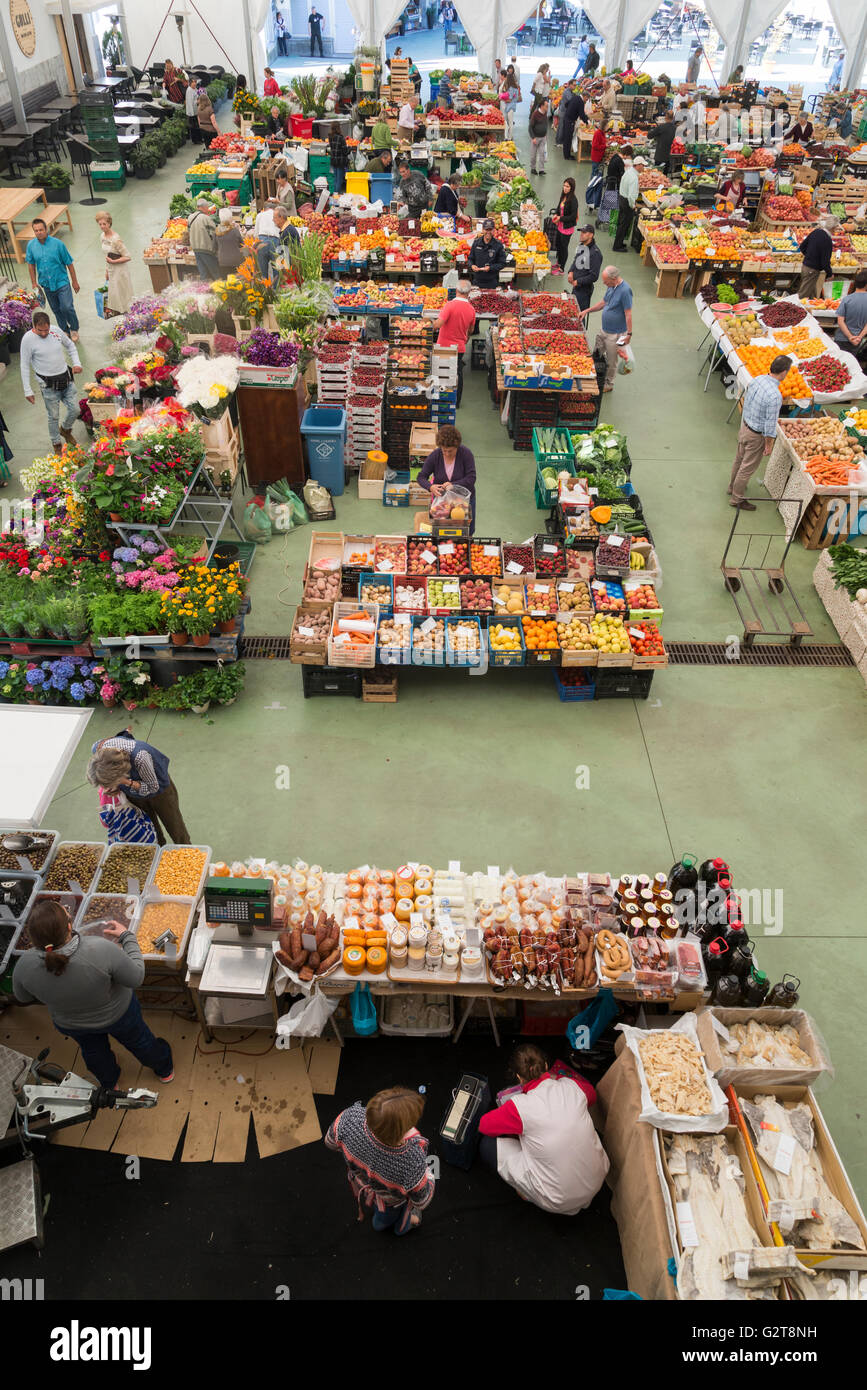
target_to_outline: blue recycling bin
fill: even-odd
[[[380,199],[387,208],[393,199],[393,178],[392,173],[370,173],[370,188],[369,201],[374,202]]]
[[[344,449],[346,433],[346,412],[341,408],[321,406],[312,406],[305,410],[299,430],[306,441],[309,474],[312,479],[328,489],[332,496],[342,495],[344,491]]]

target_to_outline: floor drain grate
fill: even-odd
[[[666,647],[671,665],[703,666],[780,667],[790,668],[799,667],[852,667],[854,663],[850,652],[845,646],[818,643],[796,647],[788,645],[739,646],[736,657],[731,655],[731,644],[722,643],[667,642]]]
[[[290,660],[290,638],[283,636],[245,636],[240,642],[239,656],[243,659],[267,659]]]

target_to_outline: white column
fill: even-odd
[[[78,49],[75,27],[71,7],[70,0],[61,0],[63,25],[65,33],[70,64],[72,69],[77,91],[83,87],[84,83]]]
[[[243,16],[246,45],[248,72],[248,90],[255,92],[257,88],[257,83],[251,27],[249,0],[242,0]]]
[[[8,83],[13,110],[16,123],[26,124],[26,115],[19,88],[17,71],[12,56],[10,45],[10,30],[6,22],[0,22],[0,58],[5,78]]]
[[[125,60],[126,65],[130,68],[133,64],[132,47],[130,40],[124,6],[124,0],[117,0],[117,13],[119,17],[121,34],[122,34]]]

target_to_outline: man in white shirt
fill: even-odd
[[[24,394],[30,405],[35,404],[35,396],[31,383],[31,368],[38,381],[48,417],[50,438],[56,454],[60,454],[63,448],[61,434],[70,446],[76,442],[71,428],[80,416],[78,395],[72,375],[81,373],[82,369],[75,344],[59,327],[52,327],[47,313],[38,309],[32,316],[32,328],[22,338],[20,350],[20,368]],[[60,403],[66,407],[65,425],[59,426]]]
[[[198,125],[197,112],[198,89],[197,80],[193,77],[185,91],[185,109],[188,126],[189,137],[194,144],[202,143],[202,136]]]
[[[639,189],[638,165],[644,166],[647,161],[641,156],[633,161],[631,147],[625,146],[622,151],[625,166],[618,190],[618,217],[616,233],[612,250],[625,251],[629,249],[626,239],[631,231]]]
[[[399,109],[397,133],[399,140],[412,144],[414,138],[415,120],[414,107],[408,99]]]
[[[279,231],[275,223],[273,214],[278,202],[274,199],[269,199],[262,210],[255,219],[254,230],[256,237],[260,239],[268,238],[279,239]]]

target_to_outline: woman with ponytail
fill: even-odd
[[[164,1039],[156,1038],[144,1021],[134,989],[144,980],[144,962],[134,934],[124,924],[114,921],[103,923],[102,934],[82,936],[71,928],[65,909],[54,901],[37,903],[27,921],[33,948],[20,956],[13,978],[13,995],[20,1004],[42,1003],[48,1007],[55,1028],[78,1043],[86,1066],[107,1090],[116,1086],[121,1069],[111,1049],[110,1037],[122,1044],[142,1065],[152,1068],[161,1082],[173,1080],[171,1047]]]

